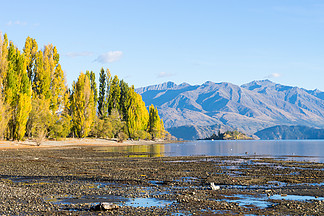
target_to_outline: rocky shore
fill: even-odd
[[[0,150],[0,213],[7,215],[155,215],[220,215],[224,214],[287,215],[324,215],[324,164],[304,161],[288,161],[272,158],[255,156],[237,157],[207,157],[203,156],[195,157],[166,157],[144,158],[134,153],[114,153],[106,152],[95,146],[74,146],[67,148],[32,148],[4,149]],[[114,204],[116,208],[106,211],[94,207],[102,202]]]

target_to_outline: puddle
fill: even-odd
[[[287,183],[278,181],[268,181],[268,185],[269,183],[272,188],[277,187],[282,187],[287,186]]]
[[[235,188],[236,189],[272,189],[285,187],[292,186],[323,186],[324,184],[324,182],[320,183],[300,183],[296,184],[283,182],[277,181],[268,181],[267,184],[261,185],[225,185],[222,187],[229,189]]]
[[[167,183],[163,181],[162,181],[151,180],[147,182],[156,186],[160,186],[168,184]]]
[[[287,200],[300,201],[317,200],[322,200],[320,201],[324,200],[324,197],[320,197],[316,198],[313,196],[308,196],[292,195],[284,195],[286,196],[278,195],[273,195],[268,198],[273,199],[282,199]]]
[[[265,208],[269,207],[274,203],[272,203],[267,200],[271,199],[297,201],[303,201],[303,202],[312,200],[316,200],[323,201],[324,197],[319,197],[317,198],[313,196],[309,196],[291,195],[283,195],[285,196],[279,195],[273,195],[269,197],[263,196],[255,197],[250,195],[246,195],[239,194],[232,196],[228,196],[227,199],[222,199],[222,201],[230,202],[239,204],[239,206],[248,206],[252,205],[262,209]]]
[[[324,184],[324,182],[320,183],[304,183],[301,185],[305,185],[316,186],[323,186]]]
[[[109,196],[90,196],[74,197],[70,196],[60,197],[50,197],[45,199],[45,201],[51,202],[51,203],[60,205],[79,204],[92,203],[97,204],[101,202],[107,202],[116,203],[126,202],[130,200],[128,199],[123,197],[111,195],[107,195]]]
[[[247,164],[245,163],[249,164],[250,162],[249,160],[243,159],[233,159],[231,160],[217,160],[222,163],[223,163],[227,164],[225,163],[234,164]]]
[[[162,200],[154,198],[127,198],[120,196],[109,195],[107,196],[90,196],[74,197],[70,196],[58,197],[50,197],[45,199],[45,201],[50,202],[57,205],[64,205],[83,204],[87,204],[96,205],[102,202],[107,202],[117,204],[122,206],[139,207],[164,207],[173,203],[173,201]],[[71,211],[74,210],[81,210],[79,209],[71,209]]]
[[[253,205],[259,208],[266,208],[272,205],[272,203],[265,201],[265,196],[264,198],[256,197],[250,195],[246,195],[238,194],[233,196],[227,197],[230,198],[235,198],[234,200],[230,199],[223,199],[223,201],[230,202],[238,203],[240,207],[241,206],[248,206]]]
[[[162,200],[154,198],[134,198],[124,203],[123,206],[138,207],[164,207],[173,203],[172,201]]]

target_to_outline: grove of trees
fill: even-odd
[[[81,72],[77,80],[73,82],[72,86],[69,90],[66,84],[65,76],[60,64],[60,57],[56,47],[50,44],[40,50],[35,39],[27,37],[23,50],[19,50],[8,38],[6,34],[0,35],[0,139],[15,140],[21,140],[26,138],[35,140],[39,144],[45,139],[57,139],[69,137],[83,138],[87,136],[101,138],[117,138],[121,140],[128,138],[137,139],[164,139],[168,133],[164,130],[163,122],[159,117],[157,109],[152,105],[147,109],[140,95],[135,92],[134,86],[130,86],[116,75],[112,76],[109,69],[101,69],[99,76],[99,89],[97,86],[95,73],[91,71]]]

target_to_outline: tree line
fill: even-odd
[[[70,137],[84,138],[89,136],[100,138],[116,138],[123,140],[128,138],[137,139],[149,139],[164,138],[169,135],[164,129],[163,121],[159,117],[157,108],[152,105],[147,109],[141,96],[135,92],[134,86],[129,86],[124,80],[120,80],[117,75],[112,76],[109,70],[101,68],[99,78],[99,87],[96,82],[95,72],[91,71],[81,72],[77,80],[73,82],[72,87],[67,88],[65,77],[59,61],[60,57],[56,47],[50,44],[40,50],[35,39],[27,37],[23,50],[19,50],[5,34],[0,36],[0,138],[10,140],[35,139],[39,144],[44,138],[55,139]]]

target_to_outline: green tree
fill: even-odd
[[[131,92],[131,90],[128,85],[124,80],[121,80],[120,83],[120,88],[121,92],[120,97],[120,107],[122,118],[123,120],[127,122],[128,120],[128,110],[130,106],[131,100],[130,96]]]
[[[103,68],[101,68],[99,78],[99,90],[98,107],[98,115],[99,117],[104,116],[104,110],[106,94],[106,78],[107,80],[106,74]]]
[[[68,113],[67,111],[63,111],[62,115],[56,116],[52,119],[52,122],[49,127],[49,132],[48,136],[57,140],[63,138],[65,138],[70,134],[72,126],[72,121],[71,123],[72,118]]]
[[[98,108],[98,115],[100,118],[104,118],[108,117],[108,102],[110,89],[111,83],[111,75],[109,69],[106,70],[106,73],[105,71],[102,67],[101,69],[99,79],[99,89]]]
[[[73,127],[74,133],[77,137],[82,138],[86,137],[90,131],[95,115],[94,108],[93,93],[91,89],[90,81],[87,75],[81,73],[77,81],[74,86],[72,97],[72,104],[71,102],[72,110],[72,115]]]
[[[91,136],[98,138],[111,138],[113,137],[112,130],[111,122],[109,121],[108,117],[102,118],[98,118],[100,117],[96,116],[91,130]]]
[[[108,104],[108,108],[109,116],[114,108],[115,109],[118,111],[120,111],[120,96],[121,94],[120,83],[117,75],[115,75],[111,83],[110,90],[109,89]]]

